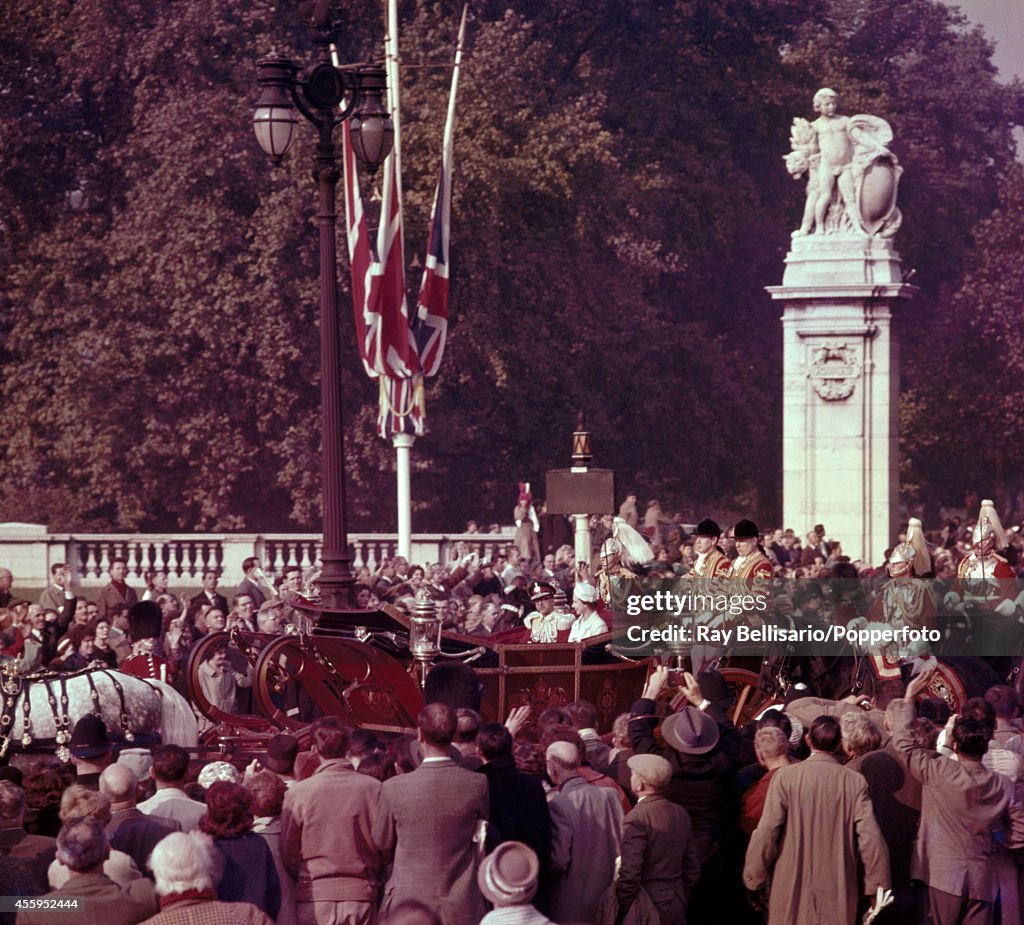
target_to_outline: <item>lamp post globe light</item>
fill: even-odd
[[[321,609],[326,612],[343,612],[356,609],[352,595],[354,580],[347,541],[339,311],[337,291],[336,238],[336,187],[341,176],[334,130],[348,119],[354,154],[362,167],[373,174],[389,154],[393,144],[393,127],[384,103],[386,79],[383,67],[368,63],[336,66],[331,62],[332,25],[329,20],[328,4],[320,3],[312,30],[319,52],[317,64],[302,72],[288,59],[273,52],[257,61],[260,94],[252,120],[258,143],[274,164],[279,164],[294,141],[298,123],[296,109],[318,130],[314,175],[317,182],[320,267],[323,536],[320,577]]]

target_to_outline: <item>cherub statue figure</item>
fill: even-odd
[[[791,152],[784,157],[788,172],[796,178],[808,173],[807,195],[801,225],[794,237],[848,230],[870,235],[894,233],[899,223],[899,214],[895,205],[898,180],[901,172],[897,159],[887,147],[893,136],[890,126],[881,118],[862,114],[848,117],[837,114],[838,96],[834,90],[822,88],[815,95],[813,104],[820,117],[811,122],[799,117],[794,119],[790,135]],[[879,167],[875,180],[865,188],[864,179],[874,165]]]

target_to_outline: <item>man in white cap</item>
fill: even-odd
[[[620,870],[616,886],[619,922],[623,920],[636,899],[641,888],[647,893],[658,912],[662,925],[685,925],[688,895],[701,873],[688,811],[664,798],[662,793],[672,779],[672,765],[664,758],[650,753],[630,756],[627,763],[631,773],[630,789],[639,797],[636,807],[627,814],[624,820]]]
[[[577,615],[569,630],[568,642],[581,642],[590,637],[608,632],[609,628],[598,612],[599,595],[595,586],[581,582],[575,585],[573,591],[573,609]]]
[[[478,884],[484,896],[495,908],[483,917],[479,925],[549,925],[550,921],[533,906],[530,901],[536,893],[539,871],[539,863],[535,852],[523,843],[515,841],[500,843],[482,863],[478,872]]]
[[[572,622],[572,617],[556,611],[554,599],[555,589],[552,585],[542,582],[535,582],[530,588],[530,598],[537,609],[525,617],[524,623],[531,633],[530,642],[552,643],[557,641],[559,632],[568,628]]]

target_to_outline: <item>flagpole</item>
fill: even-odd
[[[397,511],[397,554],[409,560],[411,556],[411,450],[415,440],[415,434],[400,432],[392,435],[392,444],[395,450]],[[386,40],[386,66],[388,77],[388,108],[392,116],[394,131],[395,182],[400,184],[400,153],[401,149],[400,138],[399,76],[398,13],[397,0],[388,0],[388,24]],[[402,226],[402,237],[398,243],[404,261],[404,220]]]

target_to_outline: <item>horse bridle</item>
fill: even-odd
[[[0,759],[5,758],[10,746],[10,734],[12,730],[14,721],[14,706],[23,686],[22,677],[14,670],[10,670],[6,664],[0,667]]]

